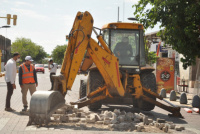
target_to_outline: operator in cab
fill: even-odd
[[[133,54],[132,47],[129,43],[129,41],[128,37],[123,37],[122,42],[117,43],[116,47],[115,47],[114,51],[115,57],[116,55],[119,59],[119,61],[122,65],[123,63],[125,64],[130,62],[131,60],[130,58]]]

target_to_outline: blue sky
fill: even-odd
[[[46,52],[50,54],[57,45],[61,45],[66,44],[65,35],[69,34],[71,28],[75,17],[78,11],[84,12],[85,11],[89,11],[92,15],[94,19],[94,26],[101,28],[104,24],[117,21],[117,11],[119,5],[120,9],[120,20],[126,22],[132,22],[126,19],[129,17],[134,17],[133,13],[134,11],[132,5],[136,4],[139,0],[56,0],[0,0],[0,16],[4,17],[8,14],[14,15],[15,13],[18,17],[16,26],[12,25],[13,21],[11,19],[11,28],[7,29],[0,29],[0,35],[7,36],[5,37],[9,38],[13,43],[17,37],[24,37],[30,39],[37,44],[43,46]],[[154,32],[159,30],[158,25],[153,29],[147,29],[146,33]],[[0,26],[6,25],[6,19],[0,19]]]

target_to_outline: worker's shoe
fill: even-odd
[[[27,111],[28,106],[24,106],[24,110],[23,108],[22,111]]]
[[[14,109],[10,108],[5,108],[5,111],[11,112],[16,111]]]

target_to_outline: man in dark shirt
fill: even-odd
[[[114,51],[115,57],[116,55],[119,59],[119,62],[122,63],[126,63],[130,62],[130,58],[133,54],[132,47],[129,43],[128,41],[128,37],[124,37],[122,40],[122,42],[117,43],[116,47],[115,47]]]
[[[27,93],[29,89],[31,96],[36,90],[36,88],[38,85],[36,72],[34,66],[30,63],[33,61],[31,57],[32,56],[26,56],[25,59],[25,63],[21,64],[19,70],[19,83],[21,88],[22,96],[22,101],[24,106],[24,110],[23,108],[22,111],[26,111],[28,107],[27,97]]]

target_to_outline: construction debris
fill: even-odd
[[[146,132],[165,132],[167,133],[170,129],[174,131],[181,131],[185,129],[185,128],[181,126],[177,126],[172,122],[168,122],[163,119],[157,118],[156,121],[155,121],[142,113],[134,113],[122,111],[118,110],[120,109],[116,109],[112,112],[113,111],[102,111],[100,114],[91,112],[85,112],[82,110],[76,108],[76,107],[70,105],[66,105],[62,108],[57,110],[56,111],[52,116],[51,119],[52,119],[50,123],[56,123],[73,124],[81,129],[88,129],[89,126],[93,127],[102,128],[113,131],[125,131]]]

